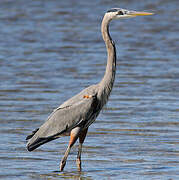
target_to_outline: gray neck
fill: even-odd
[[[102,22],[101,29],[102,35],[106,46],[107,52],[107,64],[105,73],[103,78],[99,84],[99,90],[98,95],[101,97],[102,101],[102,107],[107,101],[109,96],[112,89],[115,77],[116,69],[116,52],[115,45],[110,36],[109,31],[109,23],[111,20],[111,18],[106,15],[105,15]]]

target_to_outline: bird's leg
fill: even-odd
[[[67,149],[63,158],[61,161],[60,166],[60,171],[63,171],[64,167],[65,167],[67,158],[69,154],[71,148],[70,145],[67,147]]]
[[[61,161],[60,166],[60,171],[64,171],[63,170],[66,164],[66,161],[72,146],[73,146],[77,139],[78,139],[80,131],[81,128],[79,127],[77,127],[73,129],[72,130],[70,134],[70,139],[69,144],[66,151],[64,156]]]
[[[88,129],[88,128],[80,132],[79,137],[79,147],[77,157],[76,163],[78,168],[78,171],[81,171],[81,159],[82,145],[85,139]]]

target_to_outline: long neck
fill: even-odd
[[[109,31],[109,26],[110,18],[109,18],[106,16],[105,15],[102,22],[101,29],[102,35],[106,46],[107,52],[107,64],[105,73],[103,78],[99,84],[99,91],[98,93],[102,100],[103,100],[102,105],[104,105],[107,101],[113,86],[114,81],[115,77],[116,69],[116,52],[115,45],[110,36]]]

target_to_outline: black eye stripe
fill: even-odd
[[[117,9],[111,9],[106,12],[115,12],[119,10]]]
[[[118,15],[124,15],[124,14],[121,10],[120,12],[119,10]]]
[[[123,11],[122,11],[118,9],[114,9],[116,8],[112,9],[111,9],[106,12],[119,12],[116,14],[120,15],[124,15]]]

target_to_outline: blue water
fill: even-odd
[[[178,34],[179,28],[178,20],[179,12],[179,2],[175,0],[171,1],[167,0],[144,1],[140,0],[128,1],[110,1],[98,0],[84,1],[80,0],[56,1],[9,0],[0,2],[0,121],[1,125],[0,132],[0,179],[107,179],[179,179],[179,173],[179,67],[179,38]],[[25,138],[33,130],[42,124],[54,108],[89,85],[99,82],[103,76],[106,64],[106,49],[100,33],[100,24],[105,11],[112,7],[119,7],[134,10],[144,10],[154,12],[155,15],[148,17],[140,17],[112,22],[110,27],[111,35],[116,44],[117,52],[117,73],[114,87],[108,103],[96,121],[90,126],[88,135],[85,141],[82,156],[82,173],[78,172],[76,167],[77,143],[73,148],[67,162],[64,172],[59,172],[59,164],[67,146],[69,137],[59,139],[42,146],[33,152],[27,152]]]

